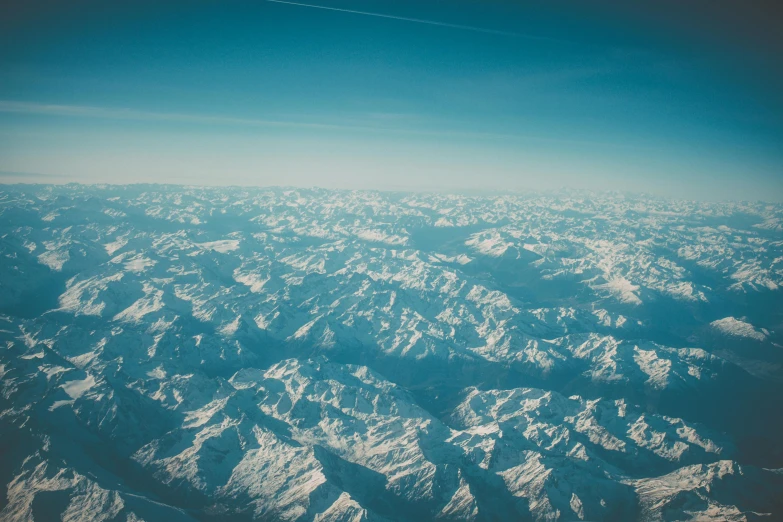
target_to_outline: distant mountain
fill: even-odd
[[[783,233],[783,206],[760,203],[705,203],[608,194],[482,197],[349,191],[154,186],[17,185],[0,189],[0,485],[0,520],[174,521],[179,520],[399,521],[418,520],[771,520],[783,518]]]

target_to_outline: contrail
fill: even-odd
[[[549,38],[526,35],[518,33],[483,28],[479,27],[441,22],[429,20],[397,16],[378,13],[361,11],[330,7],[288,1],[286,0],[265,0],[269,2],[320,9],[383,18],[417,23],[450,28],[505,36],[518,37],[540,40],[550,40]]]

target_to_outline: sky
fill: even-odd
[[[772,2],[671,1],[640,2],[552,2],[433,0],[186,1],[3,2],[0,11],[0,182],[165,183],[218,185],[313,186],[356,189],[521,192],[566,188],[639,192],[690,199],[741,199],[783,201],[783,17]]]

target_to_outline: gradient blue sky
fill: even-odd
[[[250,2],[32,2],[4,2],[0,22],[0,181],[161,182],[204,184],[284,185],[354,188],[450,190],[544,190],[562,187],[643,191],[686,198],[783,200],[783,77],[780,15],[763,2],[753,3],[754,11],[738,2],[656,2],[647,7],[610,2],[550,2],[545,5],[519,2],[466,1],[308,0],[309,6],[261,0]]]

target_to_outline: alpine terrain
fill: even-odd
[[[351,521],[782,520],[783,509],[783,205],[745,202],[709,203],[607,193],[562,192],[545,195],[481,197],[426,193],[127,185],[4,185],[0,198],[0,521]]]

